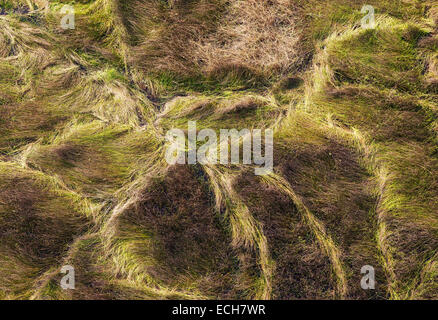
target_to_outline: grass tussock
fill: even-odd
[[[298,10],[290,0],[270,1],[235,1],[228,3],[224,1],[211,0],[209,1],[177,1],[167,5],[157,1],[137,1],[125,6],[126,12],[132,13],[133,18],[125,23],[134,35],[131,40],[133,47],[133,61],[153,77],[159,79],[164,76],[173,75],[186,82],[192,81],[197,82],[198,90],[205,90],[205,80],[223,83],[232,88],[239,82],[246,83],[246,86],[256,86],[258,81],[277,77],[298,69],[306,59],[309,49],[302,45],[300,32],[296,25]]]
[[[1,234],[0,258],[2,262],[0,287],[2,298],[28,298],[35,283],[35,278],[51,267],[57,265],[59,259],[67,250],[69,245],[74,238],[87,231],[91,224],[86,216],[89,212],[87,205],[77,196],[61,189],[48,178],[41,174],[23,169],[14,164],[8,163],[2,163],[0,169],[0,178],[1,190],[0,195],[1,203],[0,208]]]
[[[49,145],[36,145],[27,151],[25,160],[27,165],[60,177],[69,186],[88,196],[94,195],[99,197],[103,197],[121,188],[134,171],[141,166],[141,162],[147,159],[138,157],[139,153],[154,152],[157,144],[152,137],[146,138],[148,136],[142,131],[131,131],[128,126],[106,125],[98,120],[93,122],[73,125],[61,136],[56,137]]]
[[[219,26],[215,32],[204,39],[200,39],[196,44],[199,48],[195,52],[202,65],[203,70],[208,74],[220,74],[233,69],[237,72],[244,70],[269,76],[273,74],[286,74],[290,71],[294,71],[302,65],[307,53],[303,47],[301,32],[297,27],[297,22],[299,18],[298,9],[292,1],[284,0],[276,0],[274,1],[235,1],[230,4],[221,20]]]

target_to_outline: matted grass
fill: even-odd
[[[0,236],[1,242],[0,249],[1,273],[0,288],[1,298],[14,299],[29,298],[39,276],[50,268],[59,266],[71,243],[76,237],[86,232],[92,225],[88,217],[91,213],[91,209],[86,202],[76,195],[63,190],[50,178],[41,173],[23,169],[15,164],[1,162],[0,167]]]
[[[360,28],[362,1],[268,0],[218,0],[52,1],[0,0],[0,299],[167,299],[171,298],[296,299],[428,299],[437,297],[438,202],[437,113],[438,54],[437,37],[438,12],[433,1],[367,1],[375,8],[377,27],[371,31]],[[274,172],[267,177],[254,177],[253,166],[168,166],[164,159],[166,131],[173,128],[187,129],[187,121],[197,121],[198,129],[274,128]],[[61,265],[72,264],[77,272],[77,290],[67,292],[59,287]],[[61,7],[68,2],[76,7],[76,27],[72,31],[60,28]],[[361,266],[369,264],[376,268],[376,291],[360,289]]]

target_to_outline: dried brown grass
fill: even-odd
[[[302,51],[300,47],[301,31],[297,29],[298,11],[290,0],[241,0],[233,1],[222,19],[216,32],[193,44],[200,65],[206,73],[215,73],[226,68],[235,68],[246,69],[264,74],[279,73],[285,73],[299,66],[303,59]]]
[[[300,13],[291,0],[254,0],[225,2],[215,0],[201,1],[174,1],[167,9],[160,6],[157,1],[149,1],[137,2],[129,7],[134,12],[134,18],[129,21],[130,28],[138,34],[137,44],[134,48],[133,60],[149,71],[158,72],[165,71],[188,75],[196,73],[206,76],[221,76],[230,73],[270,76],[274,73],[285,73],[297,69],[305,59],[304,49],[300,41],[302,32],[296,26]]]

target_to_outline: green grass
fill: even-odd
[[[68,250],[68,246],[75,237],[87,231],[91,224],[87,216],[91,214],[87,203],[75,194],[64,190],[52,179],[39,172],[34,172],[21,168],[15,164],[3,162],[0,167],[1,200],[0,211],[0,217],[2,233],[0,250],[1,268],[1,279],[0,286],[3,298],[16,299],[22,299],[29,298],[38,276],[57,264],[62,256]]]
[[[437,299],[438,163],[437,85],[438,81],[437,12],[432,1],[369,1],[375,8],[377,29],[363,30],[360,26],[362,1],[327,1],[301,0],[287,6],[285,2],[208,0],[174,1],[143,0],[50,1],[49,10],[44,10],[45,1],[0,1],[0,87],[0,232],[0,299],[372,299]],[[166,131],[173,128],[187,129],[187,121],[197,121],[197,129],[274,128],[274,174],[264,178],[253,176],[253,166],[169,166],[164,160]],[[77,290],[67,291],[60,289],[60,267],[71,263],[77,272]],[[360,289],[360,267],[368,264],[375,267],[377,286],[373,292]],[[61,30],[59,10],[66,2],[76,7],[76,29]]]

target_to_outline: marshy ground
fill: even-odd
[[[96,0],[92,1],[0,0],[0,299],[438,299],[438,2],[430,0],[329,0]],[[187,122],[196,120],[199,129],[266,128],[274,129],[274,173],[256,177],[252,165],[168,165],[164,158],[167,129],[187,127]],[[60,286],[61,266],[73,265],[76,272],[76,290],[63,290]],[[376,290],[363,290],[360,285],[363,265],[372,265],[376,272]],[[362,5],[375,7],[376,28],[361,29]],[[75,28],[64,30],[60,23],[65,3],[75,8]]]

